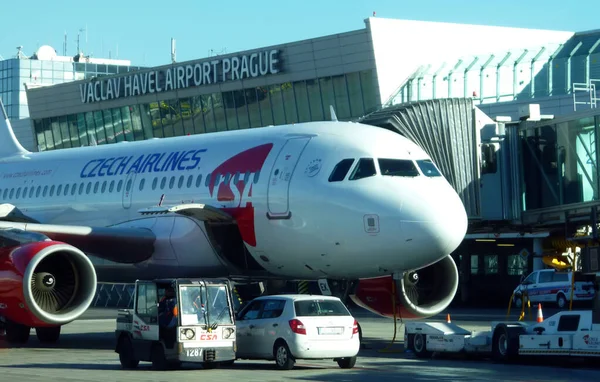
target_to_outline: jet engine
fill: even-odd
[[[458,288],[459,275],[457,267],[451,256],[447,256],[441,260],[431,265],[417,270],[405,272],[400,280],[395,280],[390,276],[360,280],[354,294],[350,296],[356,304],[376,314],[390,318],[394,318],[394,307],[396,312],[396,318],[406,320],[427,318],[443,312],[453,300]]]
[[[0,233],[0,315],[7,319],[7,337],[8,333],[8,324],[16,325],[29,333],[29,327],[43,328],[63,325],[76,319],[86,311],[92,302],[96,292],[96,273],[91,261],[82,251],[68,244],[50,240],[44,236],[21,231],[17,233],[5,231]]]

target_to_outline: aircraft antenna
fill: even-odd
[[[331,117],[331,121],[335,121],[336,122],[338,121],[333,105],[330,105],[330,111]]]

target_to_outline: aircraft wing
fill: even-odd
[[[151,230],[144,228],[116,227],[91,227],[87,226],[42,224],[25,215],[13,205],[3,203],[0,207],[0,229],[16,229],[44,234],[52,240],[60,241],[76,247],[89,255],[120,263],[137,263],[149,259],[154,252],[155,235]]]

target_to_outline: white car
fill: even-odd
[[[260,297],[253,300],[239,312],[236,323],[237,331],[237,358],[246,359],[260,359],[275,360],[277,368],[289,370],[293,368],[297,359],[332,359],[337,362],[340,368],[350,368],[354,367],[360,346],[358,323],[338,297],[299,295],[274,295]]]

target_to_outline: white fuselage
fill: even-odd
[[[416,176],[384,176],[378,159],[420,160],[429,158],[419,147],[400,135],[381,128],[346,122],[315,122],[309,123],[104,145],[25,154],[0,159],[0,202],[13,204],[25,214],[44,224],[97,226],[103,227],[143,218],[138,211],[151,206],[202,203],[222,209],[236,220],[246,247],[257,262],[273,275],[307,279],[326,278],[369,278],[427,266],[450,254],[463,240],[467,227],[467,219],[464,207],[456,192],[442,176],[425,176],[421,168]],[[373,158],[376,174],[360,179],[348,180],[360,158]],[[330,182],[329,178],[335,166],[345,158],[355,159],[342,181]],[[175,244],[172,225],[165,227]],[[96,268],[100,269],[107,262],[96,262]],[[131,269],[140,265],[118,264]]]

